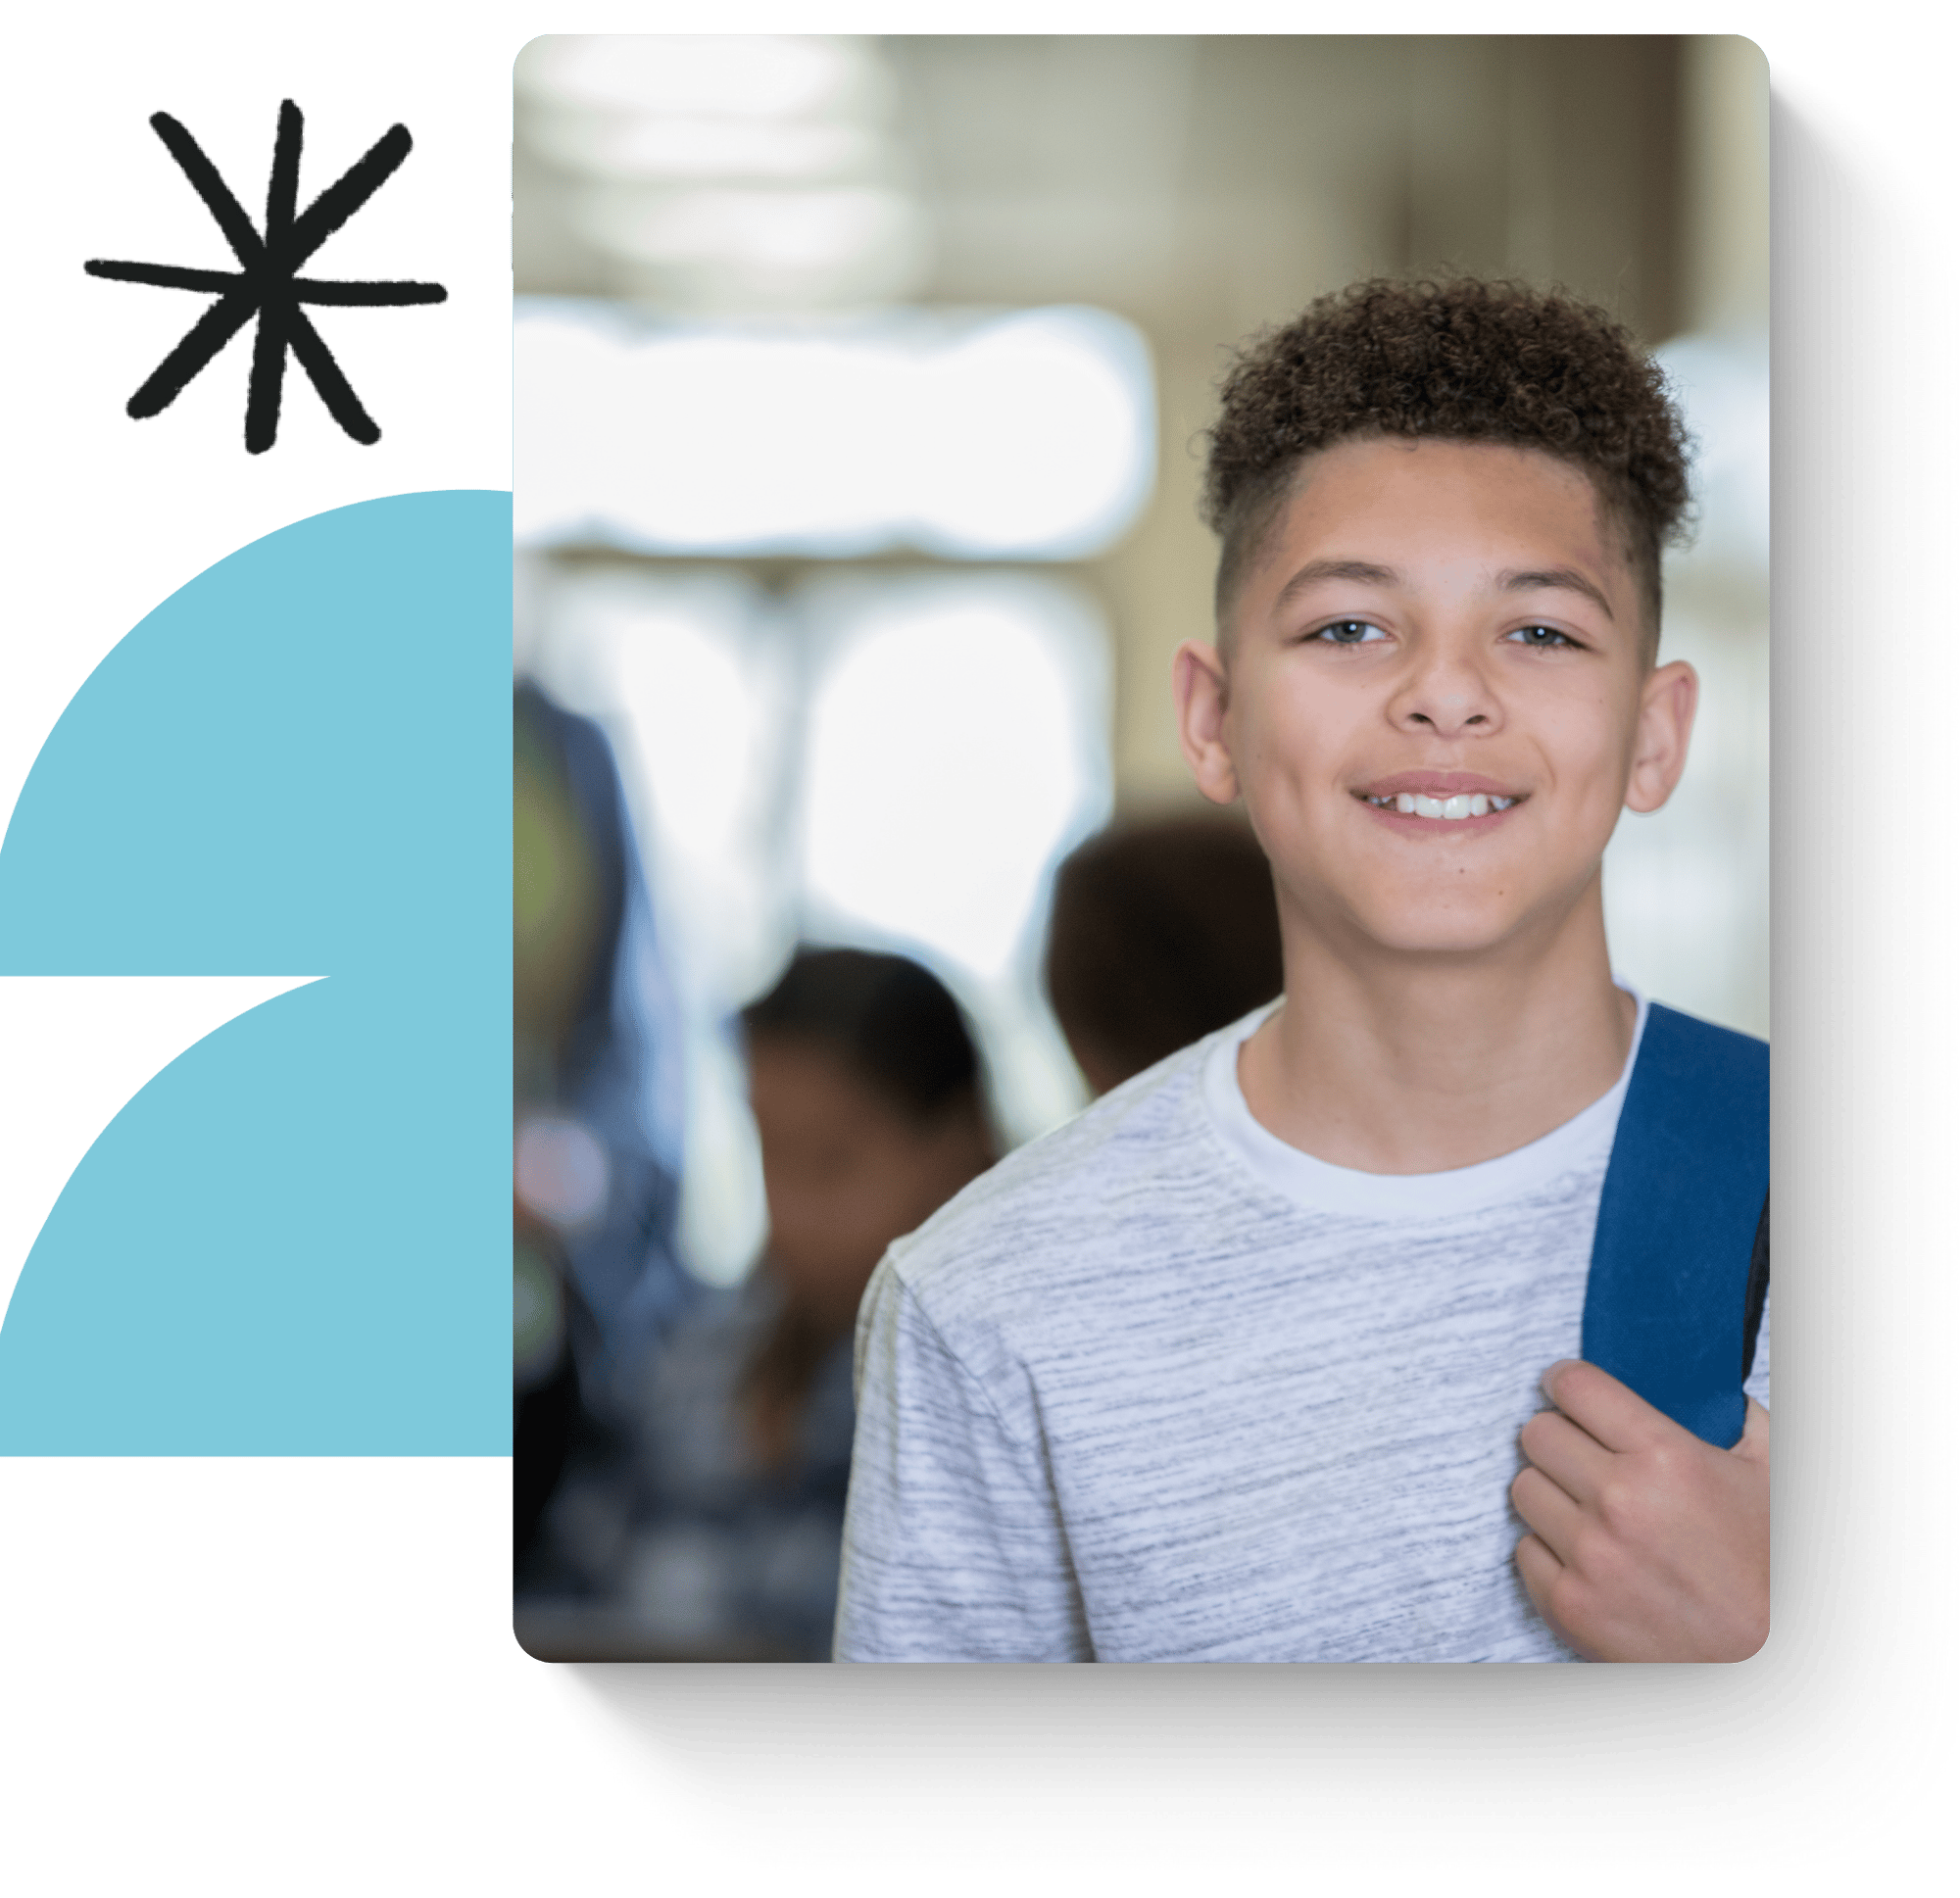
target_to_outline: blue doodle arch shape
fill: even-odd
[[[0,851],[0,975],[324,975],[237,1018],[179,1056],[125,1105],[71,1178],[26,1260],[0,1335],[0,1454],[508,1454],[510,1443],[508,1221],[510,1108],[510,495],[456,490],[385,497],[298,521],[233,553],[150,612],[92,672],[38,754]]]

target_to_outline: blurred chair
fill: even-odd
[[[1100,1095],[1173,1052],[1276,997],[1284,986],[1280,939],[1270,868],[1249,826],[1234,818],[1194,815],[1117,824],[1090,839],[1063,861],[1055,878],[1045,971],[1052,1005],[1074,1057],[1093,1091]]]

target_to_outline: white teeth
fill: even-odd
[[[1401,814],[1411,814],[1432,819],[1454,820],[1481,816],[1510,808],[1518,801],[1514,798],[1478,794],[1460,794],[1442,799],[1434,799],[1421,794],[1400,793],[1396,795],[1371,798],[1367,801],[1380,808],[1394,808]]]

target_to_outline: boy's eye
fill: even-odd
[[[1556,629],[1541,625],[1534,625],[1516,629],[1505,636],[1507,640],[1538,648],[1573,647],[1578,643]]]
[[[1378,642],[1387,638],[1386,632],[1372,623],[1356,619],[1345,619],[1320,627],[1309,637],[1328,643],[1342,645],[1355,645]]]

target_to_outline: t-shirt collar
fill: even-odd
[[[1227,1149],[1268,1187],[1312,1211],[1371,1218],[1436,1218],[1521,1198],[1583,1166],[1602,1161],[1609,1153],[1628,1083],[1649,1014],[1646,998],[1617,975],[1613,979],[1638,1004],[1637,1023],[1625,1063],[1613,1088],[1565,1123],[1521,1148],[1470,1166],[1428,1174],[1375,1174],[1330,1164],[1287,1144],[1258,1123],[1247,1105],[1238,1078],[1238,1053],[1243,1043],[1281,1005],[1277,999],[1211,1037],[1202,1060],[1200,1082],[1207,1119]]]

